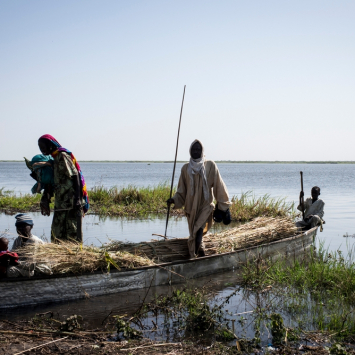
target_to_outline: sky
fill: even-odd
[[[37,141],[42,134],[50,133],[65,147],[73,152],[79,161],[90,160],[173,160],[183,88],[186,84],[186,90],[180,136],[178,160],[189,160],[189,145],[196,137],[203,142],[206,158],[216,160],[319,160],[354,160],[355,104],[355,2],[318,0],[278,1],[269,0],[239,1],[158,1],[80,0],[32,1],[0,1],[0,160],[19,160],[39,153]]]

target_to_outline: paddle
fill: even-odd
[[[177,158],[178,148],[179,138],[181,122],[183,108],[184,100],[186,86],[185,84],[184,88],[182,101],[180,115],[178,130],[176,148],[175,157],[173,171],[171,183],[170,196],[169,198],[172,198],[172,193],[174,181],[175,171]],[[170,211],[170,203],[168,203],[168,207],[166,221],[166,225],[164,237],[166,238],[167,229]]]

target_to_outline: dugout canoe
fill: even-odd
[[[238,269],[249,260],[253,260],[260,255],[263,258],[276,258],[282,256],[286,256],[294,258],[303,254],[308,250],[314,241],[317,231],[317,226],[308,231],[295,236],[227,253],[212,255],[191,260],[176,261],[157,265],[138,268],[130,270],[113,270],[109,273],[97,272],[79,275],[54,275],[44,277],[1,279],[0,284],[0,308],[10,308],[73,300],[83,298],[116,293],[162,285],[183,283],[186,279],[192,279]]]

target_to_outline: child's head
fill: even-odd
[[[1,237],[0,240],[0,252],[3,251],[7,251],[8,249],[9,240],[7,238],[3,237]]]
[[[318,186],[314,186],[313,188],[312,186],[311,193],[312,199],[316,200],[320,194],[320,188]]]

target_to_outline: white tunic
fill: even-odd
[[[19,249],[24,246],[22,239],[19,235],[15,240],[12,247],[11,251],[15,251],[18,249]],[[26,243],[31,244],[44,244],[44,241],[37,237],[38,236],[31,235],[30,239],[29,237]]]
[[[191,187],[191,180],[188,174],[188,164],[185,164],[182,168],[177,190],[173,197],[174,201],[174,208],[185,208],[185,212],[188,222],[190,236],[188,242],[191,259],[195,254],[195,239],[198,229],[203,228],[204,235],[211,227],[213,222],[212,215],[213,217],[214,203],[214,198],[218,204],[218,208],[223,211],[227,210],[231,204],[229,197],[227,188],[222,179],[217,166],[213,161],[207,160],[205,163],[207,182],[207,186],[209,190],[209,196],[208,200],[205,200],[203,189],[203,182],[200,174],[194,174],[192,183],[195,185]],[[192,190],[195,194],[190,194]]]
[[[324,206],[325,204],[323,200],[321,199],[316,200],[313,204],[312,202],[312,198],[307,198],[304,203],[305,213],[305,218],[306,218],[310,215],[316,215],[320,217],[321,219],[324,215]],[[302,212],[302,207],[300,204],[297,208],[298,210]]]

